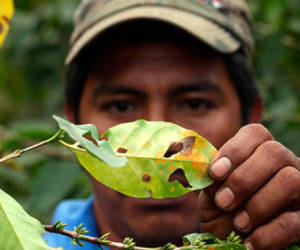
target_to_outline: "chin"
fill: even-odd
[[[129,226],[129,230],[132,234],[132,236],[139,245],[147,247],[153,247],[162,246],[167,243],[171,242],[177,245],[182,245],[182,236],[194,232],[199,232],[200,228],[200,224],[196,208],[196,201],[198,194],[196,191],[177,198],[157,200],[151,199],[131,199],[129,203],[132,212],[128,218],[127,225]]]
[[[135,240],[139,245],[147,247],[156,247],[163,246],[170,242],[178,246],[182,246],[182,237],[187,234],[194,232],[199,232],[200,225],[198,221],[194,221],[186,220],[183,216],[179,216],[176,218],[164,217],[166,218],[160,217],[156,217],[152,216],[154,217],[146,220],[144,224],[140,225],[134,236]]]

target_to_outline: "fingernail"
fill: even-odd
[[[254,250],[254,248],[250,242],[246,243],[245,245],[248,249],[249,250]]]
[[[235,198],[234,194],[230,188],[226,187],[221,191],[216,194],[215,201],[217,205],[221,208],[225,209],[229,207],[233,202]]]
[[[243,211],[237,215],[234,219],[233,224],[234,222],[234,225],[238,230],[243,231],[247,228],[250,222],[250,218],[247,212],[245,211]]]
[[[211,166],[210,170],[214,176],[218,178],[222,178],[228,174],[232,167],[231,161],[226,157],[223,157],[218,160]]]

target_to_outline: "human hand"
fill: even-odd
[[[234,230],[247,238],[246,242],[249,249],[265,249],[270,250],[281,249],[296,242],[300,242],[300,159],[284,146],[274,140],[269,131],[260,124],[252,124],[243,127],[235,136],[222,146],[212,162],[209,173],[217,182],[213,185],[200,193],[198,201],[198,207],[202,231],[213,233],[223,239]]]

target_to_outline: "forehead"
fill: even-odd
[[[127,82],[131,82],[134,87],[144,87],[143,83],[151,85],[155,84],[157,87],[170,88],[178,84],[190,82],[191,83],[199,81],[221,82],[225,80],[230,82],[221,54],[218,53],[200,41],[185,32],[166,24],[155,22],[140,22],[130,23],[117,27],[101,37],[94,43],[90,58],[91,70],[89,77],[95,79],[94,84],[98,84],[106,82],[106,87],[115,83],[119,84]]]
[[[95,53],[96,60],[93,60],[92,70],[92,74],[100,78],[115,78],[119,74],[123,75],[130,72],[139,71],[144,75],[153,74],[153,75],[162,73],[167,74],[171,77],[173,73],[178,73],[175,75],[190,75],[190,77],[207,73],[215,74],[220,67],[224,67],[223,61],[219,55],[214,52],[203,47],[190,47],[180,44],[175,41],[169,41],[149,41],[138,45],[128,42],[115,42],[99,48]]]

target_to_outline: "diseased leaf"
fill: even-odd
[[[35,219],[26,213],[22,207],[10,196],[1,190],[0,191],[0,222],[1,220],[0,235],[1,249],[7,249],[30,250],[41,250],[50,249],[42,238],[41,236],[44,232],[44,229],[40,222]]]
[[[207,168],[210,161],[217,151],[208,141],[193,131],[185,129],[175,124],[166,122],[148,122],[144,120],[117,125],[107,130],[101,137],[107,139],[98,142],[97,135],[95,131],[91,134],[94,140],[97,140],[99,148],[90,141],[86,139],[82,140],[84,133],[92,130],[83,130],[83,126],[78,126],[71,124],[67,121],[61,122],[61,118],[56,118],[60,123],[60,127],[68,132],[71,137],[79,142],[81,147],[64,143],[68,147],[73,151],[81,164],[95,179],[109,187],[122,193],[130,196],[142,198],[150,197],[157,198],[176,197],[191,191],[205,188],[213,182],[207,172]],[[109,147],[114,152],[116,156],[122,156],[126,157],[128,161],[126,165],[122,167],[116,168],[111,167],[109,161],[104,162],[99,155],[91,154],[89,147],[91,143],[97,150],[101,150],[102,145]],[[168,179],[174,172],[178,173],[178,169],[183,171],[174,175],[175,180]],[[183,181],[184,187],[179,180],[184,178],[183,173],[188,183]]]

